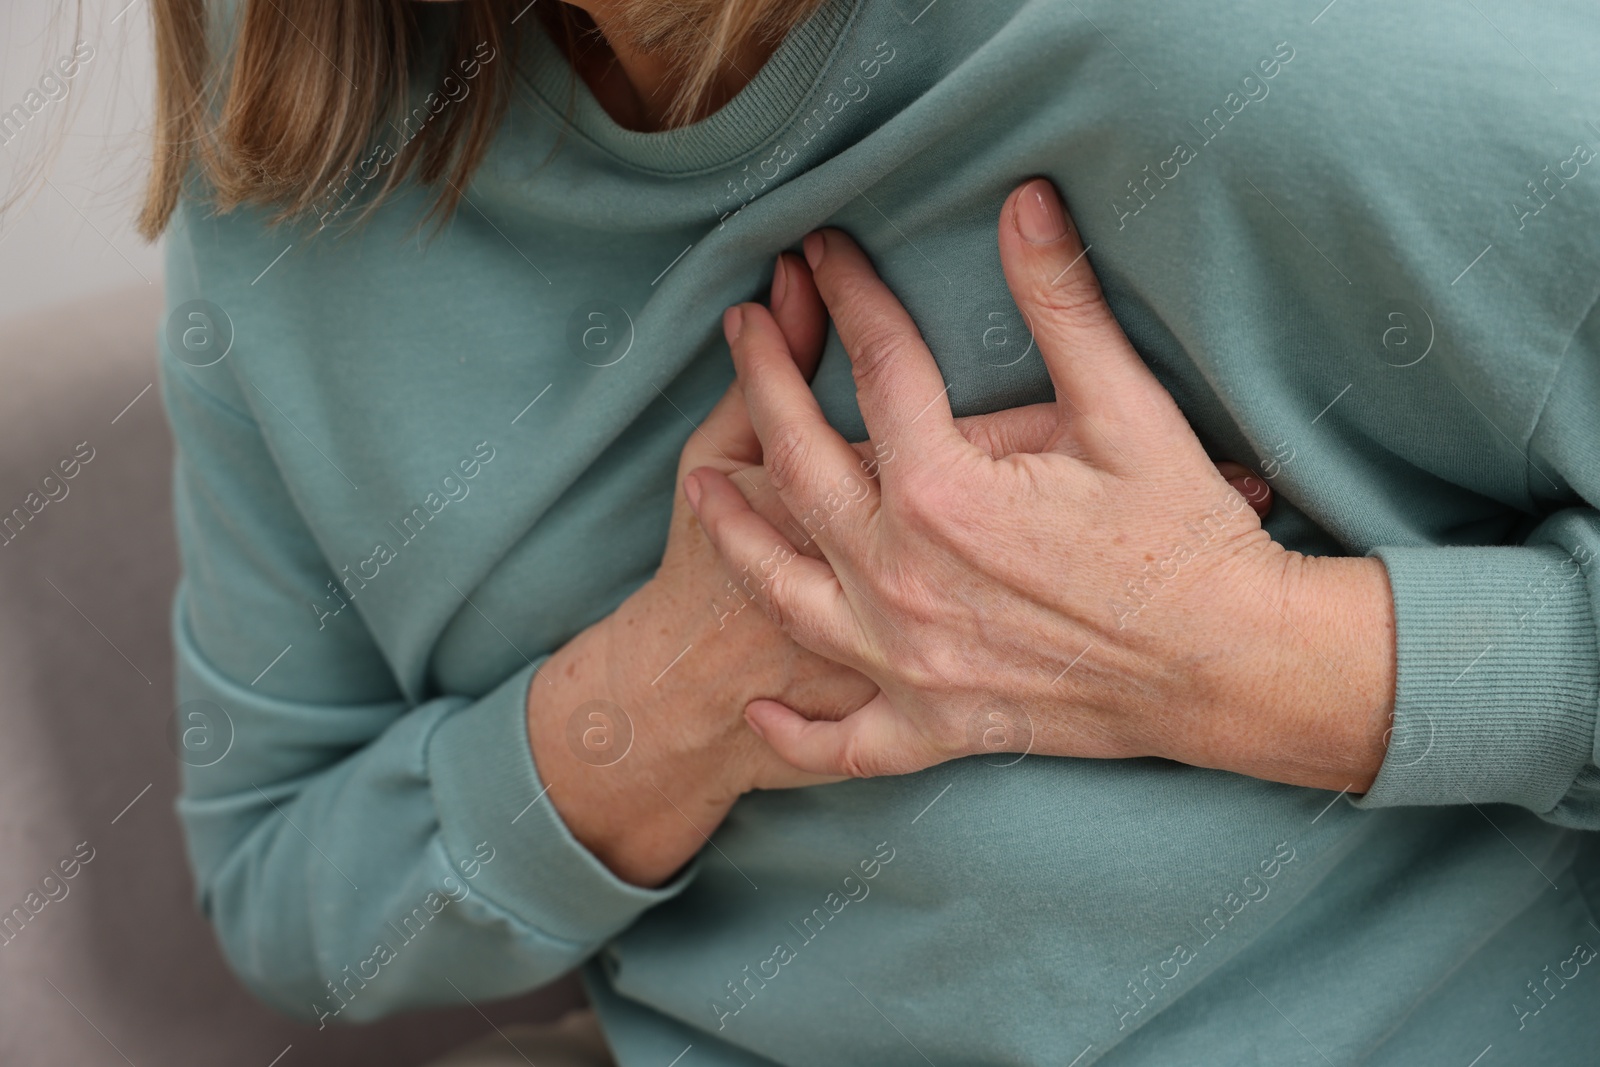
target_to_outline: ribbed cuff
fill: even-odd
[[[529,685],[540,661],[518,672],[490,694],[442,720],[430,740],[428,760],[444,845],[452,859],[469,859],[482,841],[495,850],[494,861],[483,865],[475,886],[489,899],[545,934],[577,943],[599,944],[626,928],[641,912],[678,894],[693,876],[698,860],[667,885],[656,889],[639,888],[618,878],[575,839],[558,814],[537,775],[526,726],[526,704]]]
[[[1396,611],[1398,668],[1394,723],[1386,757],[1371,791],[1354,801],[1358,807],[1510,802],[1543,813],[1554,808],[1592,757],[1600,692],[1600,652],[1587,585],[1575,562],[1557,547],[1396,547],[1373,550],[1388,570]]]

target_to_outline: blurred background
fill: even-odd
[[[135,288],[154,289],[161,281],[160,252],[137,235],[132,226],[148,149],[146,139],[154,79],[146,0],[84,0],[82,28],[74,35],[77,0],[4,0],[0,15],[0,196],[10,196],[44,167],[49,183],[5,213],[0,240],[0,319],[76,298]],[[54,62],[71,55],[79,39],[94,52],[70,79],[61,79]],[[51,73],[63,88],[40,84]],[[28,112],[25,123],[13,109]]]
[[[0,1063],[8,1067],[215,1067],[407,1067],[498,1025],[551,1017],[579,1000],[570,983],[512,1002],[421,1014],[368,1027],[318,1030],[285,1020],[255,1002],[229,973],[195,904],[173,810],[178,766],[168,742],[172,715],[168,612],[177,573],[170,518],[170,448],[155,382],[156,343],[161,321],[161,248],[145,243],[133,229],[144,174],[153,79],[146,0],[0,0],[0,203],[14,200],[0,215]],[[80,862],[75,878],[42,882],[64,860]],[[75,478],[41,481],[74,456],[80,462]]]

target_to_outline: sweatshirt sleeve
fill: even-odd
[[[1371,791],[1356,802],[1359,807],[1502,803],[1520,805],[1559,825],[1600,830],[1600,760],[1596,726],[1600,700],[1600,511],[1600,316],[1593,309],[1569,347],[1526,444],[1528,491],[1542,509],[1519,545],[1480,547],[1392,547],[1373,550],[1388,570],[1396,610],[1398,669],[1393,728],[1386,757]]]
[[[443,694],[419,703],[404,701],[381,650],[352,606],[333,621],[320,618],[308,601],[323,591],[331,569],[300,514],[255,419],[196,382],[194,369],[167,356],[162,371],[163,390],[176,440],[175,503],[183,576],[173,609],[179,708],[173,746],[185,768],[178,808],[201,903],[235,972],[262,998],[292,1014],[320,1022],[366,1020],[404,1008],[508,996],[542,985],[577,965],[646,909],[678,892],[694,868],[661,890],[637,888],[615,877],[572,837],[543,792],[526,732],[524,702],[536,664],[520,669],[487,695]]]

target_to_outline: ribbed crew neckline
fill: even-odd
[[[680,174],[709,170],[734,161],[762,145],[788,125],[830,66],[835,51],[862,0],[829,0],[788,35],[768,61],[734,98],[707,118],[687,126],[659,132],[637,132],[620,127],[602,107],[561,50],[541,28],[528,36],[529,63],[519,66],[519,75],[571,129],[624,162],[652,172]]]

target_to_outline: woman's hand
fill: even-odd
[[[677,494],[664,558],[655,576],[609,616],[574,638],[543,666],[528,693],[528,722],[534,758],[551,798],[573,835],[620,877],[638,884],[660,884],[698,851],[740,795],[753,789],[787,788],[837,779],[801,771],[782,759],[744,724],[743,710],[758,697],[804,706],[813,717],[840,717],[871,700],[878,688],[866,677],[797,645],[755,605],[764,568],[728,569],[708,542],[680,490],[687,472],[699,467],[733,478],[772,522],[791,525],[801,551],[819,552],[806,531],[822,529],[834,516],[818,512],[793,519],[766,480],[761,447],[736,382],[691,436],[680,455]],[[775,267],[771,320],[787,333],[792,369],[802,382],[814,371],[826,337],[826,310],[803,260],[788,254]],[[962,421],[961,430],[981,447],[999,452],[1041,448],[1054,424],[1050,405],[1038,405]],[[860,445],[854,484],[863,491],[881,457]]]
[[[735,568],[785,557],[759,590],[768,611],[800,644],[871,677],[882,692],[863,708],[835,722],[765,699],[746,709],[750,725],[794,766],[819,774],[869,775],[910,772],[950,758],[998,749],[1101,758],[1156,756],[1297,784],[1364,790],[1380,765],[1393,686],[1394,626],[1386,576],[1378,560],[1302,557],[1273,543],[1248,504],[1209,460],[1180,411],[1135,353],[1110,314],[1053,188],[1037,180],[1015,191],[1002,210],[999,245],[1010,289],[1033,329],[1056,389],[1055,426],[1045,447],[995,458],[969,442],[952,421],[942,378],[914,325],[853,242],[835,230],[807,237],[807,258],[854,368],[860,406],[875,448],[894,451],[856,505],[842,510],[816,536],[826,561],[802,557],[721,472],[702,468],[689,475],[688,495],[714,543]],[[822,509],[860,458],[827,424],[790,357],[785,328],[758,305],[730,308],[725,324],[771,480],[793,515]]]
[[[689,438],[682,452],[668,543],[658,572],[611,614],[563,646],[540,670],[528,692],[528,722],[534,758],[550,797],[575,837],[622,879],[650,886],[665,881],[700,849],[740,795],[752,789],[790,787],[834,780],[795,769],[747,729],[741,715],[748,702],[764,696],[805,706],[815,715],[842,715],[861,706],[877,692],[868,678],[797,645],[756,608],[745,577],[727,569],[706,540],[680,489],[684,474],[697,466],[743,480],[754,497],[776,512],[782,506],[765,486],[761,449],[736,382]],[[776,314],[796,339],[791,369],[805,381],[820,357],[826,325],[814,286],[798,299],[777,303]],[[805,265],[791,255],[790,272]]]
[[[844,478],[833,503],[795,515],[790,513],[757,459],[756,465],[734,464],[720,453],[721,463],[709,463],[710,468],[722,471],[738,465],[736,484],[755,512],[785,534],[798,552],[823,559],[814,535],[831,520],[831,512],[855,502],[861,491],[860,480],[875,478],[879,467],[894,460],[893,444],[868,441],[850,444],[859,459],[859,477]],[[827,329],[827,309],[807,263],[790,254],[783,254],[775,265],[772,295],[772,314],[798,367],[814,369],[821,356]],[[1058,416],[1055,404],[1041,403],[956,419],[955,427],[968,442],[995,459],[1019,452],[1036,452],[1047,448],[1056,431]],[[1225,479],[1244,495],[1258,515],[1265,517],[1271,509],[1272,489],[1245,466],[1224,461],[1216,466]],[[679,481],[693,468],[687,448],[684,463],[680,464]],[[745,455],[760,456],[760,442],[756,438]]]

